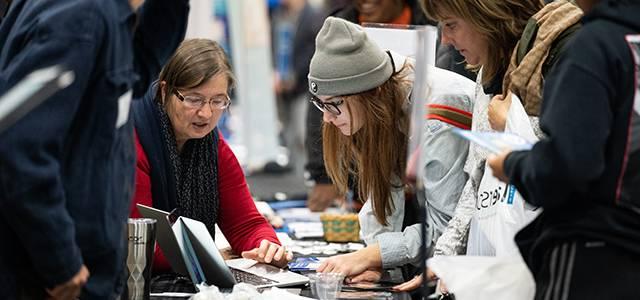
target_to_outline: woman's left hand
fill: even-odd
[[[364,271],[364,272],[354,276],[346,277],[344,282],[351,283],[374,282],[379,282],[382,277],[382,270],[381,268],[377,268],[375,269],[371,269]]]
[[[316,271],[320,273],[339,273],[347,277],[356,275],[360,274],[365,271],[370,267],[366,258],[358,252],[364,250],[362,249],[355,252],[333,256],[323,261]]]
[[[394,286],[393,289],[394,291],[405,292],[412,291],[418,288],[422,283],[423,279],[422,275],[417,275],[412,279],[408,281],[398,285]]]
[[[263,239],[260,244],[260,246],[249,251],[245,251],[241,254],[243,258],[252,259],[262,263],[270,264],[281,268],[286,266],[289,261],[293,258],[292,254],[290,252],[286,251],[286,247],[277,244],[267,240]]]
[[[502,152],[496,155],[490,155],[487,159],[487,164],[491,167],[492,171],[494,177],[498,178],[501,182],[509,183],[509,179],[504,172],[504,163],[507,157],[512,151],[508,149],[504,149]]]
[[[412,291],[418,288],[422,285],[423,279],[422,274],[416,276],[411,280],[395,286],[393,288],[394,291],[403,292],[407,292]],[[439,279],[430,269],[427,269],[427,275],[430,281],[435,280],[439,280],[439,285],[441,295],[447,295],[449,294],[448,290],[445,285],[443,280]]]
[[[501,131],[501,132],[505,130],[506,121],[511,103],[511,91],[505,96],[501,95],[497,95],[492,98],[489,104],[488,109],[488,120],[492,128],[497,131]]]
[[[360,274],[370,269],[376,269],[382,266],[379,244],[373,244],[357,251],[351,253],[333,256],[323,261],[316,271],[322,273],[340,273],[346,277],[355,276]]]

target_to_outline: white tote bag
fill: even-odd
[[[533,277],[522,258],[519,256],[501,257],[469,256],[436,256],[428,260],[428,265],[446,284],[448,290],[455,295],[456,300],[530,300],[534,299],[536,285]]]
[[[485,170],[479,186],[476,202],[476,211],[473,222],[478,228],[476,234],[481,238],[470,236],[470,239],[476,238],[474,244],[484,250],[478,250],[486,255],[507,256],[518,252],[514,239],[516,233],[538,216],[541,210],[527,204],[514,186],[500,181],[494,176],[490,167],[485,164]],[[533,131],[529,118],[522,105],[520,100],[516,95],[512,95],[512,101],[506,121],[505,132],[515,133],[533,144],[538,140]]]

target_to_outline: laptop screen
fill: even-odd
[[[189,277],[195,283],[205,282],[210,285],[215,285],[221,288],[231,288],[235,283],[234,278],[204,224],[198,221],[183,217],[178,217],[167,212],[143,205],[137,204],[140,213],[147,218],[157,219],[157,241],[165,256],[169,261],[174,271]]]
[[[156,226],[157,226],[156,230],[157,234],[156,239],[158,243],[174,272],[187,276],[189,276],[189,274],[179,249],[178,243],[171,227],[173,223],[169,219],[170,214],[167,212],[143,205],[137,203],[138,210],[143,217],[157,220]]]
[[[188,233],[187,234],[186,226],[181,218],[179,219],[180,223],[181,237],[182,237],[181,242],[179,240],[179,245],[182,244],[184,251],[183,251],[183,256],[186,261],[188,270],[193,283],[203,283],[207,282],[206,277],[199,262]]]

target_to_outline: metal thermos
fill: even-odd
[[[128,274],[126,284],[126,292],[127,296],[125,299],[145,300],[150,299],[150,291],[151,271],[153,260],[156,237],[156,220],[145,218],[130,218],[128,221],[128,232],[127,236],[128,242],[128,253],[126,262],[126,266]]]

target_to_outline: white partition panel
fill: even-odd
[[[246,156],[243,163],[248,171],[262,168],[268,161],[275,161],[278,153],[277,126],[277,118],[272,76],[270,25],[269,22],[266,1],[262,0],[232,0],[227,1],[233,68],[238,81],[235,99],[241,106],[233,112],[240,113],[241,121],[241,142],[246,149]]]

